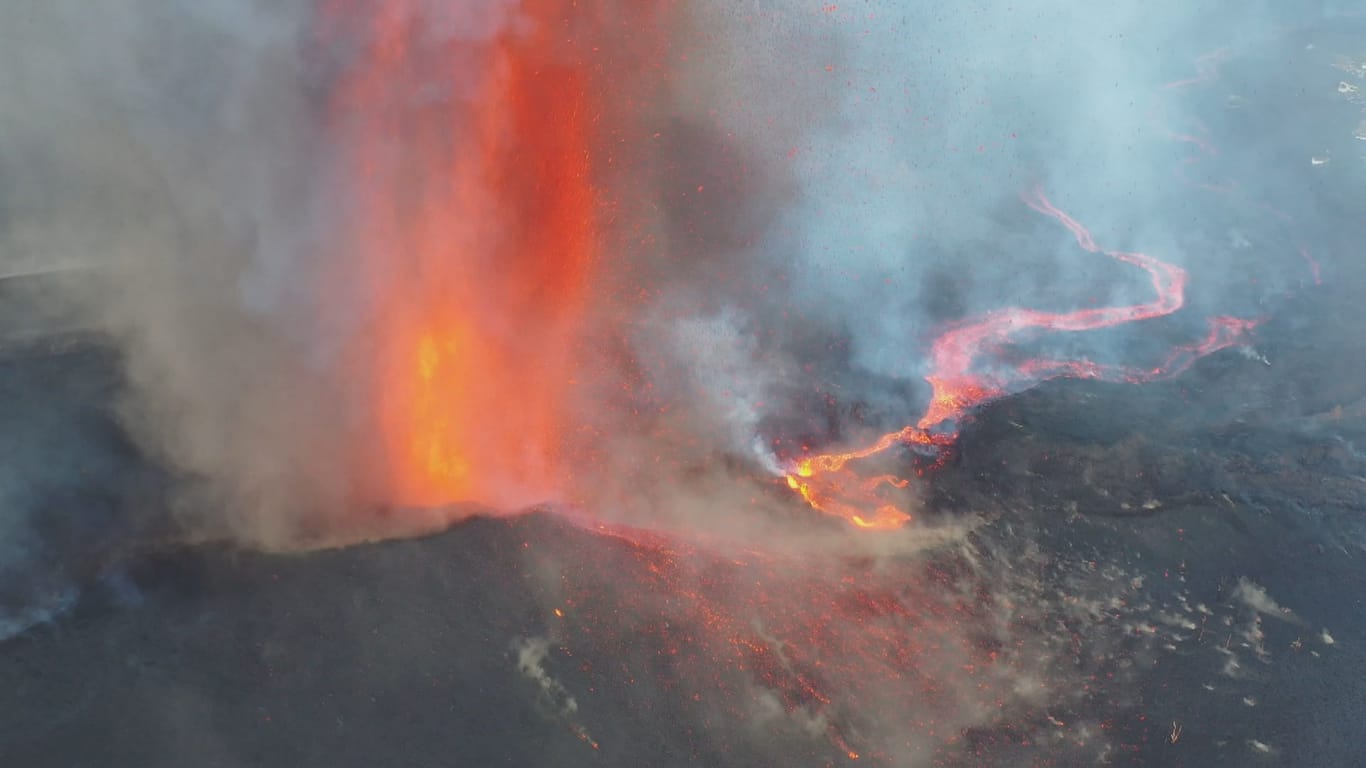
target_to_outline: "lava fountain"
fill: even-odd
[[[1047,379],[1066,377],[1142,383],[1180,374],[1200,357],[1235,344],[1257,321],[1224,316],[1210,318],[1206,337],[1173,348],[1162,362],[1146,367],[1106,366],[1087,360],[1032,358],[1017,362],[1001,361],[995,353],[1022,336],[1040,332],[1079,332],[1166,316],[1185,305],[1186,270],[1143,253],[1103,250],[1084,226],[1055,206],[1037,189],[1024,198],[1029,207],[1058,221],[1071,232],[1080,248],[1140,268],[1148,274],[1156,298],[1146,303],[1056,313],[1008,307],[948,326],[934,341],[931,352],[931,372],[925,377],[933,389],[929,405],[917,423],[881,436],[872,444],[859,449],[808,456],[791,463],[786,471],[786,483],[815,509],[843,518],[861,529],[896,529],[911,519],[899,505],[884,498],[886,487],[905,487],[907,480],[888,474],[865,477],[848,466],[851,462],[883,453],[895,445],[918,445],[940,450],[952,444],[957,434],[950,426],[981,404],[1025,389]],[[992,358],[990,369],[978,370],[981,360]]]
[[[351,60],[329,102],[329,115],[342,152],[343,177],[355,188],[347,230],[372,322],[359,366],[370,379],[368,402],[378,431],[376,496],[400,505],[435,505],[468,499],[509,508],[541,501],[563,490],[563,443],[590,286],[599,269],[598,223],[604,200],[594,181],[594,150],[604,106],[597,30],[605,24],[604,6],[556,0],[437,5],[419,0],[332,0],[324,5],[321,23],[329,50],[349,50]],[[645,11],[625,12],[620,23]]]

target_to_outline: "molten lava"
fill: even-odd
[[[1174,348],[1162,363],[1148,368],[1109,366],[1086,360],[1029,359],[1015,363],[993,358],[990,371],[978,371],[978,362],[1024,334],[1045,331],[1079,332],[1169,315],[1184,305],[1187,274],[1182,268],[1140,253],[1101,250],[1087,229],[1051,203],[1038,189],[1024,199],[1028,206],[1063,223],[1081,248],[1143,269],[1148,274],[1156,296],[1148,303],[1054,313],[1018,308],[1001,309],[953,325],[940,334],[931,348],[931,372],[925,377],[933,389],[928,408],[916,424],[885,435],[862,449],[809,456],[791,463],[785,481],[815,509],[845,519],[860,528],[888,529],[903,526],[911,517],[883,495],[885,487],[904,487],[905,481],[890,475],[864,477],[847,466],[850,462],[879,454],[896,445],[917,445],[943,448],[953,443],[955,431],[941,428],[960,419],[975,407],[1049,379],[1066,377],[1142,383],[1178,374],[1202,356],[1235,344],[1256,322],[1232,317],[1211,317],[1209,333],[1204,339]]]
[[[567,391],[575,376],[575,350],[594,267],[598,201],[591,177],[591,154],[600,90],[593,87],[586,43],[565,42],[565,29],[576,21],[576,4],[559,0],[523,0],[514,23],[485,22],[499,14],[457,4],[443,11],[425,0],[335,0],[327,4],[325,24],[332,36],[352,35],[355,59],[329,105],[345,157],[346,176],[358,188],[348,232],[374,300],[372,365],[385,499],[399,503],[432,504],[468,499],[511,506],[539,500],[559,489]],[[468,25],[442,35],[442,25]],[[475,25],[476,14],[493,14]]]

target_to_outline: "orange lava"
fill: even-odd
[[[346,179],[356,194],[345,240],[356,249],[374,299],[369,366],[379,435],[378,481],[388,502],[423,505],[468,500],[512,506],[542,500],[561,487],[568,393],[576,376],[575,351],[596,266],[599,198],[594,186],[592,153],[601,89],[593,86],[588,44],[565,43],[566,29],[576,22],[577,6],[568,0],[521,0],[514,21],[477,33],[457,31],[442,41],[433,13],[462,13],[471,18],[483,11],[457,3],[444,11],[426,0],[332,0],[324,6],[324,27],[349,31],[358,41],[352,62],[328,105],[343,148]]]
[[[1084,360],[1027,359],[1009,366],[998,360],[991,373],[976,373],[978,360],[1028,331],[1084,331],[1165,316],[1178,311],[1184,305],[1187,274],[1182,268],[1141,253],[1102,250],[1087,230],[1036,190],[1024,200],[1029,207],[1058,221],[1071,232],[1080,248],[1138,267],[1147,273],[1155,294],[1152,301],[1140,304],[1084,309],[1063,313],[1014,308],[998,310],[954,324],[942,332],[931,347],[931,373],[925,377],[933,391],[925,412],[915,425],[884,435],[865,448],[811,456],[792,462],[786,471],[786,483],[816,510],[842,518],[862,529],[896,529],[912,519],[897,503],[885,500],[885,487],[904,488],[907,482],[893,475],[864,476],[846,465],[877,455],[897,445],[917,445],[944,448],[956,439],[955,423],[975,407],[1051,378],[1068,377],[1140,383],[1179,374],[1204,355],[1235,344],[1258,323],[1254,320],[1226,317],[1210,318],[1207,338],[1173,348],[1162,363],[1146,368],[1107,366]]]
[[[827,514],[843,518],[858,528],[870,530],[890,530],[902,527],[912,519],[898,503],[883,498],[886,488],[905,489],[910,483],[906,480],[890,474],[862,476],[845,468],[849,463],[877,455],[898,444],[917,444],[927,446],[946,446],[951,438],[933,434],[917,426],[909,426],[897,432],[884,435],[871,445],[851,451],[810,456],[794,463],[786,477],[787,485],[794,490],[813,508]]]

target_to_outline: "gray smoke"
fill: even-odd
[[[1006,306],[1052,311],[1153,301],[1152,287],[1143,271],[1081,249],[1060,223],[1028,210],[1019,197],[1036,186],[1091,231],[1101,249],[1140,251],[1188,269],[1187,309],[1167,319],[1102,332],[1038,338],[1051,355],[1081,355],[1107,364],[1148,364],[1160,359],[1162,350],[1201,336],[1209,315],[1257,316],[1286,291],[1310,280],[1295,230],[1314,205],[1250,163],[1223,159],[1246,148],[1232,147],[1192,158],[1193,144],[1177,137],[1202,131],[1194,104],[1235,104],[1246,84],[1218,81],[1185,90],[1167,84],[1199,77],[1211,53],[1235,51],[1284,33],[1296,16],[1262,4],[1143,2],[1084,7],[1071,3],[978,2],[954,5],[890,2],[849,4],[737,3],[701,11],[704,26],[723,31],[706,62],[684,67],[681,114],[725,140],[701,158],[721,158],[769,201],[728,200],[726,186],[696,185],[704,201],[675,204],[680,235],[670,241],[678,267],[660,285],[668,333],[648,333],[637,343],[668,385],[690,381],[673,364],[716,384],[693,402],[706,405],[723,391],[728,405],[705,407],[707,418],[730,412],[722,443],[757,423],[764,444],[794,432],[844,443],[914,422],[926,405],[927,348],[942,324]],[[671,347],[678,329],[725,326],[725,341]],[[1250,132],[1246,141],[1272,157],[1271,147],[1299,146],[1297,136]],[[1201,189],[1202,173],[1238,189],[1229,195]],[[833,399],[836,413],[823,421],[814,415]],[[736,362],[739,349],[751,351],[748,366]],[[856,402],[865,416],[848,418]],[[1275,205],[1282,215],[1254,211]]]
[[[300,307],[319,221],[313,213],[315,120],[308,100],[299,46],[302,14],[269,3],[142,1],[133,3],[23,2],[5,7],[3,132],[5,261],[42,267],[77,263],[97,275],[80,298],[92,323],[115,339],[124,356],[130,391],[124,403],[124,422],[147,451],[188,475],[214,479],[211,493],[269,539],[290,523],[278,516],[280,503],[327,503],[327,497],[310,499],[335,459],[324,450],[329,391],[315,387],[303,350],[309,349],[306,307]],[[206,513],[203,522],[226,523],[221,513]]]

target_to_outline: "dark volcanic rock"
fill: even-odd
[[[89,339],[59,339],[13,347],[0,354],[0,515],[0,639],[69,604],[80,586],[96,579],[105,563],[116,560],[125,549],[155,536],[153,531],[163,527],[165,474],[145,462],[113,418],[109,407],[120,384],[115,355],[105,346]]]

